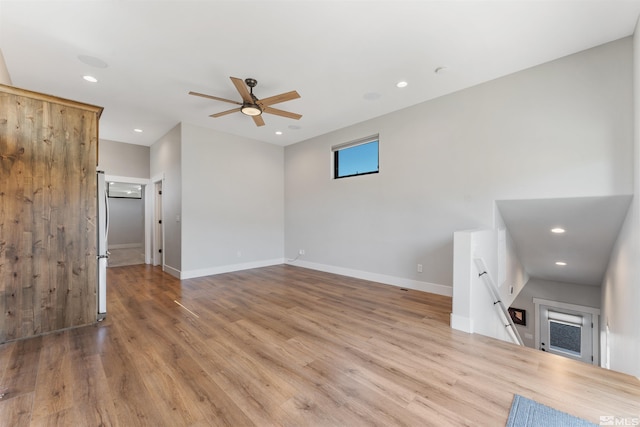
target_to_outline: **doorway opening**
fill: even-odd
[[[132,184],[113,181],[109,181],[106,186],[109,205],[110,225],[107,239],[109,252],[108,267],[112,267],[141,264],[145,264],[144,219],[144,191],[141,184]]]
[[[109,255],[107,266],[111,267],[150,263],[150,211],[148,207],[148,188],[149,180],[137,178],[105,175],[109,208],[109,229],[107,238]]]
[[[599,332],[599,309],[534,298],[535,312],[538,318],[535,331],[537,345],[540,350],[598,366],[599,360],[598,354]]]

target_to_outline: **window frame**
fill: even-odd
[[[106,193],[108,198],[131,199],[142,199],[143,192],[141,184],[128,183],[113,181],[108,181],[106,187]],[[117,190],[116,190],[112,187],[117,187]],[[127,194],[127,189],[129,191]]]
[[[380,142],[379,133],[345,143],[336,145],[331,147],[332,154],[333,168],[332,179],[340,179],[358,176],[376,174],[380,172]],[[377,165],[375,170],[340,176],[339,173],[339,153],[345,150],[368,144],[377,142]]]

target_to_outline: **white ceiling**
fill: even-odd
[[[288,145],[633,34],[640,11],[640,0],[428,1],[239,1],[154,1],[150,0],[16,1],[0,0],[0,45],[13,85],[105,107],[100,123],[100,138],[149,146],[181,121],[278,145]],[[603,198],[597,200],[543,201],[503,201],[498,204],[517,246],[524,266],[531,275],[551,280],[598,285],[629,199]],[[300,121],[264,114],[265,126],[257,128],[250,118],[237,113],[214,119],[208,115],[233,108],[231,104],[187,95],[190,90],[239,101],[229,76],[258,79],[256,95],[262,98],[297,89],[302,98],[274,106],[304,115]],[[569,231],[560,239],[546,233],[551,224],[564,223]],[[559,270],[550,261],[564,257],[570,265]],[[88,73],[100,80],[92,85],[81,78]],[[409,82],[405,89],[395,87],[400,79]],[[440,67],[446,67],[442,73],[433,72]]]
[[[545,280],[586,285],[601,285],[609,260],[612,249],[628,210],[632,196],[619,196],[569,198],[559,199],[518,200],[497,201],[496,204],[515,245],[519,260],[531,277]],[[565,233],[555,234],[549,230],[557,227],[565,229]],[[555,261],[565,262],[566,266],[556,266]]]
[[[100,126],[101,138],[149,146],[181,121],[284,146],[394,111],[498,77],[630,35],[640,12],[640,1],[603,0],[527,1],[268,1],[154,1],[108,0],[60,1],[0,0],[0,45],[13,85],[105,107]],[[302,98],[275,106],[304,116],[298,121],[265,114],[266,126],[257,128],[251,119],[238,113],[214,119],[207,116],[234,107],[230,104],[187,95],[190,90],[230,99],[240,99],[228,77],[257,78],[256,95],[261,98],[297,89]],[[84,74],[94,75],[100,81],[94,85],[81,79]],[[410,85],[400,90],[394,84],[405,79]],[[448,67],[440,74],[433,72],[437,67]]]

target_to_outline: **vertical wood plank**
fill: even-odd
[[[56,137],[50,122],[49,109],[43,105],[40,110],[41,125],[39,129],[38,139],[42,148],[42,154],[41,163],[36,162],[36,166],[40,163],[42,172],[42,223],[43,242],[42,255],[37,259],[42,271],[40,278],[41,285],[39,288],[41,309],[40,314],[40,330],[45,331],[49,329],[49,325],[56,325],[56,274],[58,269],[56,251],[55,229],[57,222],[58,212],[53,203],[56,189],[55,185],[59,168],[55,167],[55,159],[54,155],[56,148],[54,141]]]
[[[7,193],[8,188],[3,183],[0,187],[0,342],[5,341],[7,332],[6,319],[7,306],[6,303],[6,294],[8,279],[8,270],[6,258],[7,240],[8,225],[6,223],[9,217],[8,206],[9,195]],[[11,143],[10,122],[9,111],[10,113],[9,98],[7,94],[0,93],[0,182],[4,183],[8,176],[8,171],[10,164],[7,157]]]
[[[0,418],[2,425],[20,427],[30,425],[31,417],[31,408],[33,404],[33,393],[28,393],[12,399],[0,405]]]
[[[41,337],[37,337],[32,339],[17,342],[8,363],[3,379],[2,387],[8,389],[4,399],[11,399],[24,394],[33,392],[35,388],[42,341]]]
[[[36,126],[35,123],[42,123],[42,105],[40,104],[34,113],[33,128],[31,132],[33,141],[35,141],[32,156],[31,168],[32,190],[31,197],[32,203],[31,229],[32,237],[32,248],[31,252],[32,260],[31,279],[33,283],[33,301],[34,307],[39,307],[33,312],[34,336],[42,332],[42,318],[43,306],[40,301],[43,288],[48,288],[49,284],[46,266],[48,258],[45,248],[46,234],[45,229],[49,225],[44,211],[45,193],[45,183],[44,176],[46,169],[45,155],[42,126]]]
[[[22,215],[21,219],[22,227],[22,240],[19,255],[19,271],[21,287],[20,326],[19,336],[31,336],[38,333],[39,325],[35,325],[35,313],[39,311],[36,298],[37,292],[37,286],[33,279],[34,260],[33,255],[33,235],[34,223],[33,196],[33,175],[35,163],[33,146],[37,138],[36,125],[38,108],[41,103],[35,100],[25,98],[22,102],[22,112],[18,117],[24,154],[22,158],[23,164],[22,186],[23,190],[22,197]]]
[[[51,334],[43,337],[43,348],[40,356],[36,390],[32,416],[33,420],[41,419],[71,408],[74,404],[72,388],[73,379],[71,361],[69,357],[69,342],[67,333]],[[46,387],[40,386],[46,383]]]
[[[7,97],[5,102],[8,123],[3,154],[2,152],[3,164],[2,172],[3,192],[6,197],[4,201],[3,232],[3,237],[5,249],[3,262],[4,278],[3,282],[5,286],[3,297],[5,304],[5,310],[3,314],[5,319],[4,332],[6,339],[14,339],[20,337],[21,325],[21,299],[22,294],[20,268],[20,260],[22,241],[23,219],[24,168],[25,142],[22,137],[23,122],[28,102],[15,97]]]
[[[33,264],[32,249],[33,241],[31,231],[24,231],[22,234],[21,252],[19,256],[20,260],[20,276],[22,279],[20,318],[21,327],[20,336],[29,336],[34,335],[38,332],[34,322],[34,313],[39,310],[34,299],[36,293],[34,289],[35,285],[32,279],[32,270]],[[29,222],[30,214],[30,209],[25,209],[25,222]]]
[[[74,401],[78,403],[75,406],[81,425],[108,426],[117,426],[119,425],[114,404],[101,360],[99,355],[95,355],[83,357],[77,357],[78,353],[74,353],[70,356],[75,367],[74,372],[75,374],[73,392]]]

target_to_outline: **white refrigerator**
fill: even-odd
[[[104,171],[97,171],[97,265],[97,281],[98,285],[97,294],[97,305],[98,309],[97,316],[97,321],[102,321],[106,316],[106,271],[108,258],[107,241],[109,222],[109,218],[108,198]]]

